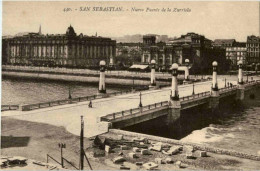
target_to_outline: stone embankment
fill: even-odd
[[[99,71],[95,71],[86,69],[77,69],[55,68],[42,67],[10,66],[5,66],[5,64],[2,68],[2,75],[5,77],[12,77],[40,79],[54,80],[67,81],[75,81],[93,83],[99,83]],[[150,78],[151,74],[149,73],[132,72],[124,71],[106,71],[106,83],[109,84],[134,85],[150,85]],[[157,84],[162,85],[170,85],[171,81],[171,74],[167,73],[156,73],[156,80]],[[179,75],[180,83],[184,79],[184,75]],[[191,79],[195,79],[199,80],[199,77],[190,76]]]
[[[199,150],[220,154],[228,155],[237,157],[242,158],[253,160],[260,161],[260,156],[257,156],[252,154],[248,154],[236,151],[226,149],[218,148],[211,147],[197,144],[194,143],[184,142],[177,140],[161,137],[144,134],[126,131],[122,130],[114,129],[110,129],[109,132],[115,134],[120,134],[126,136],[124,137],[129,137],[134,138],[132,137],[142,138],[146,138],[150,140],[166,143],[184,146],[184,145],[188,145],[194,147],[194,149]]]

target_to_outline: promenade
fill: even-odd
[[[138,107],[140,100],[139,92],[135,92],[137,93],[123,95],[112,97],[100,99],[92,100],[93,108],[88,107],[89,101],[81,102],[74,104],[70,104],[54,107],[30,111],[8,111],[2,112],[2,117],[11,117],[17,119],[29,121],[42,123],[46,123],[52,125],[65,127],[68,131],[78,136],[80,132],[80,116],[83,115],[85,123],[85,137],[89,137],[97,135],[103,133],[107,131],[108,126],[106,122],[101,122],[97,123],[97,118],[109,114]],[[155,90],[142,91],[142,102],[143,106],[164,101],[169,100],[171,91],[169,87],[161,89]],[[195,87],[194,89],[196,94],[199,93],[211,90],[211,81],[206,81],[208,82],[195,83]],[[180,97],[188,96],[192,94],[193,86],[189,84],[190,85],[179,85],[179,93]],[[229,75],[226,79],[227,82],[230,82],[234,85],[236,85],[236,77],[229,77]],[[219,88],[223,88],[225,83],[224,78],[219,78],[218,81]]]

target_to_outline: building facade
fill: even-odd
[[[190,63],[193,65],[193,69],[197,71],[194,72],[208,72],[209,69],[211,69],[211,63],[215,60],[222,64],[225,63],[225,49],[222,48],[212,47],[212,41],[208,39],[201,35],[194,33],[187,33],[187,34],[175,39],[171,40],[167,43],[159,42],[161,43],[155,43],[155,38],[151,36],[144,36],[143,46],[142,61],[143,64],[149,64],[154,58],[156,61],[157,69],[168,70],[174,62],[180,65],[184,65],[185,59],[189,59]]]
[[[247,51],[247,64],[252,65],[250,64],[256,63],[254,64],[259,63],[260,63],[260,39],[259,35],[258,37],[253,35],[252,36],[248,36],[247,39],[246,45]]]
[[[246,65],[247,63],[247,52],[246,43],[244,42],[238,42],[234,39],[216,39],[215,41],[214,39],[213,45],[214,47],[218,47],[223,48],[226,50],[226,58],[230,63],[230,69],[235,70],[237,69],[237,65],[238,61],[242,60],[243,64]]]
[[[231,47],[226,47],[226,58],[231,61],[231,66],[233,70],[237,69],[238,61],[242,61],[244,65],[248,62],[246,60],[247,52],[246,43],[242,43],[238,42],[233,46]]]
[[[81,33],[82,34],[77,35],[73,27],[69,26],[66,32],[66,34],[46,35],[41,34],[41,30],[37,33],[30,33],[21,36],[17,36],[3,40],[5,43],[3,46],[3,55],[5,55],[6,63],[11,64],[27,65],[46,66],[60,66],[83,67],[94,67],[99,65],[99,61],[105,60],[107,64],[112,64],[112,66],[116,51],[116,41],[106,38],[94,36],[85,36]]]

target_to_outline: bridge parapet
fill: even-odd
[[[237,90],[238,86],[236,85],[232,86],[231,88],[231,86],[222,88],[219,89],[219,91],[220,96],[221,94],[235,90]]]
[[[106,116],[101,117],[101,121],[106,121],[111,122],[125,119],[131,117],[135,116],[140,115],[145,112],[156,109],[159,109],[170,106],[168,101],[163,101],[161,102],[160,102],[144,106],[140,108],[136,108],[122,111],[106,115]]]
[[[246,87],[258,84],[260,83],[260,80],[251,80],[253,81],[245,82],[244,86],[245,84],[245,88]]]
[[[14,110],[18,110],[19,109],[19,105],[1,105],[1,111]]]
[[[1,105],[1,111],[13,110],[17,110],[26,111],[38,109],[50,107],[62,105],[81,102],[87,101],[104,98],[112,97],[125,94],[131,94],[132,92],[132,90],[127,90],[125,91],[121,91],[104,94],[101,94],[89,96],[75,97],[76,98],[57,100],[51,101],[38,103],[30,104],[12,105]],[[146,88],[139,88],[136,90],[140,91],[144,91],[148,89],[148,88],[144,87]]]
[[[208,92],[204,92],[196,94],[189,96],[180,97],[181,104],[186,103],[184,102],[189,102],[199,98],[205,97],[209,97],[211,95],[210,91],[206,91]]]
[[[136,108],[122,111],[106,115],[106,116],[101,117],[101,121],[106,121],[111,122],[121,120],[128,118],[134,117],[142,114],[145,112],[149,111],[153,111],[155,109],[162,109],[169,106],[169,101],[163,101],[161,102],[160,102],[144,106],[141,108]],[[201,100],[202,98],[206,98],[211,96],[210,91],[206,91],[208,92],[204,92],[200,93],[190,96],[181,97],[180,100],[181,104],[183,104]]]

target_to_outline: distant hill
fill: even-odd
[[[22,36],[27,35],[31,32],[22,32],[18,33],[14,36],[16,37],[17,36]]]
[[[122,42],[123,43],[136,43],[143,42],[143,35],[139,34],[134,34],[136,35],[126,35],[122,37],[111,37],[112,39],[117,41],[118,43]],[[149,34],[145,34],[148,35],[152,35],[156,36],[156,42],[160,42],[160,41],[164,42],[168,42],[169,38],[168,35],[163,35]]]
[[[3,39],[13,38],[15,36],[9,35],[3,35],[2,38]]]
[[[125,43],[129,43],[127,42],[132,43],[136,43],[144,41],[142,39],[143,35],[139,34],[135,34],[137,35],[126,35],[122,37],[113,37],[111,38],[115,40],[119,43],[120,42]]]

